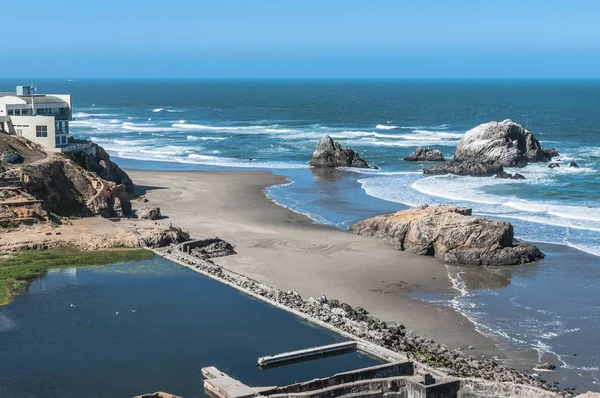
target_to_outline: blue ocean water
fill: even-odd
[[[266,169],[289,177],[289,184],[268,189],[266,194],[280,204],[310,216],[316,221],[344,229],[361,218],[425,203],[451,203],[472,207],[475,214],[512,221],[518,239],[561,245],[545,246],[548,257],[537,265],[496,272],[506,283],[489,282],[467,283],[468,270],[450,267],[449,272],[459,294],[454,298],[419,297],[452,306],[467,315],[483,331],[505,343],[539,350],[541,358],[551,352],[571,383],[592,386],[600,380],[600,347],[591,343],[600,332],[600,183],[600,80],[563,81],[130,81],[74,81],[38,81],[39,92],[70,92],[73,96],[75,122],[71,123],[71,134],[100,143],[123,167],[170,170],[182,169],[235,168]],[[468,129],[492,120],[500,121],[509,118],[529,128],[544,146],[559,150],[561,168],[549,169],[546,164],[532,164],[518,171],[528,178],[522,181],[446,176],[425,177],[422,173],[423,164],[405,162],[401,159],[420,145],[438,148],[450,159],[459,139]],[[360,152],[361,156],[381,170],[338,170],[325,173],[309,169],[307,162],[317,142],[325,134]],[[561,300],[540,299],[553,292],[560,292]],[[0,81],[0,86],[7,90],[18,82]],[[579,163],[579,169],[565,167],[570,160]]]

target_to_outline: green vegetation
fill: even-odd
[[[1,221],[0,223],[0,227],[6,229],[11,229],[16,227],[17,225],[11,221]]]
[[[148,259],[153,257],[154,253],[148,250],[140,249],[130,249],[87,251],[83,251],[70,247],[59,247],[44,251],[29,251],[21,252],[0,260],[0,306],[8,304],[21,286],[26,281],[38,277],[51,268],[86,267],[95,266]]]

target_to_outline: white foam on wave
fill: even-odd
[[[119,116],[118,114],[108,113],[92,113],[80,112],[76,112],[72,114],[73,118],[91,118],[106,117],[110,117]]]
[[[182,110],[166,108],[157,108],[152,110],[153,113],[167,112],[172,113],[180,113],[184,111]]]
[[[379,124],[375,126],[377,129],[386,130],[391,130],[399,128],[397,127],[399,126],[389,125],[385,125]]]
[[[503,220],[509,220],[514,224],[517,237],[528,241],[545,242],[566,245],[593,255],[600,255],[600,220],[598,208],[584,205],[580,206],[528,201],[518,198],[487,193],[483,190],[490,185],[515,184],[530,184],[536,182],[525,180],[509,180],[479,177],[435,176],[425,177],[421,174],[405,175],[382,175],[357,180],[367,194],[374,197],[411,206],[426,204],[452,203],[461,206],[472,207],[475,214]]]
[[[216,140],[225,140],[228,138],[224,137],[210,137],[204,136],[200,137],[188,135],[186,138],[187,140],[192,141],[196,141],[201,140],[199,141]]]

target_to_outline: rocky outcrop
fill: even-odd
[[[127,174],[112,162],[105,150],[94,144],[85,150],[68,156],[59,153],[45,152],[42,147],[21,137],[0,133],[0,150],[3,154],[17,152],[22,158],[22,163],[18,164],[2,163],[2,177],[15,177],[22,178],[25,190],[39,200],[43,200],[45,208],[48,212],[61,216],[83,216],[100,215],[106,217],[122,216],[131,214],[131,204],[128,196],[134,192],[134,186]]]
[[[521,180],[526,179],[524,178],[526,177],[519,173],[511,174],[506,172],[502,172],[495,175],[495,178],[504,179],[510,179]]]
[[[167,228],[162,228],[144,229],[138,231],[146,245],[153,248],[168,246],[172,244],[178,244],[189,240],[189,233],[177,227],[170,226]]]
[[[67,157],[57,154],[53,154],[42,160],[25,166],[20,169],[13,169],[7,173],[22,174],[26,190],[39,199],[43,200],[47,211],[62,216],[81,216],[100,215],[106,217],[113,217],[131,214],[131,205],[126,187],[111,181],[107,181],[86,170]]]
[[[155,207],[153,208],[143,208],[136,210],[136,215],[138,219],[142,219],[155,220],[161,218],[161,214],[160,209],[159,207]]]
[[[454,160],[460,162],[467,161],[471,162],[494,163],[505,167],[524,166],[529,162],[546,162],[559,155],[555,149],[542,149],[540,144],[530,131],[519,124],[507,119],[501,122],[491,122],[480,125],[466,132],[459,142],[455,153]]]
[[[569,163],[569,167],[574,168],[580,168],[576,162],[572,161]]]
[[[424,169],[424,174],[433,175],[441,175],[450,174],[462,176],[492,176],[503,173],[504,171],[503,167],[497,164],[493,164],[478,162],[472,162],[468,161],[462,162],[453,161],[431,167]]]
[[[319,142],[313,154],[309,164],[314,167],[324,167],[328,168],[343,167],[369,168],[367,162],[360,158],[359,154],[351,149],[344,147],[338,142],[333,140],[329,135],[325,135]]]
[[[544,257],[537,247],[524,243],[520,243],[514,239],[513,228],[509,222],[491,220],[471,215],[471,209],[447,205],[429,206],[425,205],[391,214],[378,216],[358,222],[350,227],[350,232],[360,235],[377,237],[387,242],[399,250],[407,250],[418,254],[438,257],[451,264],[480,265],[489,265],[493,266],[522,264],[535,261]]]
[[[419,146],[414,152],[404,158],[403,160],[408,161],[435,161],[433,162],[441,161],[445,161],[445,160],[441,151],[436,149],[426,148]]]
[[[133,182],[123,170],[111,160],[109,154],[99,145],[92,143],[90,149],[85,151],[73,153],[70,156],[77,164],[87,170],[95,173],[101,178],[105,180],[114,182],[118,185],[122,185],[126,188],[127,193],[131,195],[135,194],[135,188]]]

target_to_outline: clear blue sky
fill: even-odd
[[[553,0],[440,0],[436,1],[370,0],[248,0],[244,1],[226,0],[93,0],[29,0],[3,2],[0,26],[4,35],[0,45],[0,76],[7,78],[83,78],[87,77],[192,78],[571,78],[600,78],[600,0],[557,1]]]

